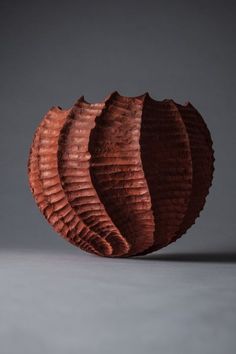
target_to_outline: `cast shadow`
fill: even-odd
[[[209,253],[211,252],[204,253],[200,252],[198,253],[192,252],[190,253],[178,253],[160,254],[156,253],[140,257],[135,258],[140,260],[153,261],[159,261],[178,262],[211,263],[236,263],[236,252],[215,252]]]

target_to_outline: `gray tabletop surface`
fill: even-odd
[[[142,353],[189,354],[234,354],[236,344],[236,308],[235,299],[236,287],[235,256],[231,254],[209,254],[169,253],[165,251],[138,259],[110,259],[87,255],[74,248],[68,248],[66,252],[43,250],[35,251],[25,250],[5,251],[0,253],[0,311],[1,315],[0,328],[1,354],[49,354],[53,353],[62,354],[97,354]]]

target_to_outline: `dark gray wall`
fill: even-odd
[[[216,158],[214,183],[204,211],[194,227],[171,248],[181,250],[232,250],[236,245],[234,206],[236,198],[235,191],[235,93],[236,83],[235,66],[236,60],[235,39],[236,27],[234,1],[86,1],[1,1],[1,184],[1,247],[58,248],[64,249],[71,246],[55,234],[41,215],[34,202],[28,187],[26,169],[29,149],[34,131],[44,113],[53,105],[68,107],[83,93],[88,101],[99,101],[115,89],[124,95],[132,96],[141,94],[147,91],[156,99],[172,98],[181,103],[190,100],[202,114],[212,134]]]

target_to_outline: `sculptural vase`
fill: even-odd
[[[211,137],[206,125],[198,111],[191,104],[181,105],[171,100],[156,101],[147,94],[136,97],[125,97],[115,91],[101,103],[87,103],[82,96],[71,109],[65,110],[55,106],[47,113],[36,130],[30,152],[28,168],[30,187],[39,209],[56,231],[73,244],[88,252],[103,256],[122,257],[141,255],[158,250],[181,237],[195,221],[203,207],[212,181],[214,160]]]

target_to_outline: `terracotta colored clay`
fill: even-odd
[[[82,96],[70,110],[64,110],[54,106],[44,117],[36,131],[30,153],[28,168],[30,185],[34,197],[41,211],[56,231],[73,244],[84,250],[98,255],[114,257],[141,255],[160,249],[179,238],[195,221],[203,207],[212,181],[214,159],[210,134],[201,116],[191,104],[181,105],[171,100],[156,101],[147,94],[137,97],[124,97],[115,92],[101,103],[89,104]]]

